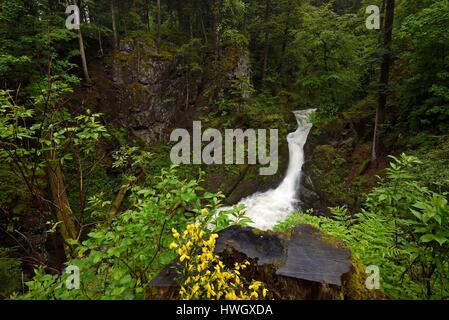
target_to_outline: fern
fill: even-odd
[[[381,274],[381,288],[389,298],[402,299],[444,298],[449,296],[449,277],[447,273],[449,254],[449,207],[446,194],[437,194],[419,184],[412,168],[422,163],[416,158],[403,154],[399,158],[391,157],[393,159],[387,171],[387,179],[365,197],[363,209],[353,216],[346,207],[331,208],[332,217],[314,217],[311,212],[294,214],[285,221],[278,224],[278,231],[292,228],[299,223],[311,224],[326,233],[344,241],[351,250],[366,266],[373,265],[379,267]]]

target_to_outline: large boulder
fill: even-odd
[[[269,232],[263,232],[251,228],[231,227],[221,232],[216,247],[216,253],[220,255],[225,264],[231,266],[236,262],[250,261],[252,265],[241,274],[247,278],[263,281],[274,299],[309,300],[330,299],[334,300],[351,299],[374,299],[379,296],[377,292],[368,290],[365,286],[366,275],[362,264],[354,257],[346,246],[339,240],[324,234],[310,225],[301,224],[296,227],[288,234]],[[174,263],[162,271],[151,283],[150,298],[176,299],[177,295],[177,284],[174,280],[177,274]]]

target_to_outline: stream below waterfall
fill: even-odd
[[[297,205],[299,201],[300,189],[299,187],[300,183],[302,169],[304,162],[304,146],[306,142],[312,126],[310,119],[310,115],[317,109],[306,109],[308,110],[293,111],[298,123],[298,127],[295,132],[288,134],[287,138],[289,150],[289,160],[287,172],[284,179],[276,189],[272,189],[265,192],[258,192],[248,197],[241,200],[238,204],[242,204],[246,206],[246,214],[253,222],[252,226],[261,230],[269,230],[273,228],[276,223],[285,219],[297,209]]]

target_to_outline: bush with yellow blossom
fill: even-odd
[[[219,256],[214,254],[214,251],[218,235],[214,233],[207,234],[201,223],[193,223],[188,225],[186,230],[181,234],[173,228],[172,231],[175,241],[170,245],[170,249],[177,251],[179,261],[180,283],[181,287],[179,293],[182,300],[250,300],[263,299],[267,297],[268,291],[262,282],[253,280],[250,284],[245,278],[241,276],[240,271],[248,267],[250,264],[247,260],[243,263],[237,263],[231,268],[224,265]]]

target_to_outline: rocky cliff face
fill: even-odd
[[[177,116],[183,114],[186,98],[186,83],[181,64],[176,57],[166,57],[158,56],[152,48],[136,39],[122,42],[119,53],[115,53],[112,63],[112,78],[115,84],[119,85],[124,89],[118,94],[117,105],[117,119],[122,127],[127,128],[131,133],[139,138],[144,142],[149,144],[167,139],[168,130]]]
[[[207,60],[200,67],[200,72],[191,72],[190,67],[183,58],[174,53],[158,54],[155,48],[139,39],[126,39],[121,42],[120,51],[114,54],[110,71],[114,83],[122,88],[116,100],[117,105],[116,114],[120,125],[130,130],[133,134],[149,144],[167,140],[174,125],[189,127],[189,121],[194,119],[192,113],[198,113],[199,104],[204,103],[208,85],[202,85],[206,82],[212,83],[215,90],[229,86],[235,79],[245,79],[249,82],[250,69],[249,50],[245,47],[232,48],[235,55],[232,59],[227,59],[227,64],[223,73],[227,79],[209,79],[212,67]],[[244,97],[249,98],[249,92],[242,87]],[[184,125],[177,120],[185,119]]]
[[[200,55],[195,62],[197,68],[192,71],[192,63],[174,45],[158,53],[151,39],[136,36],[121,39],[120,48],[104,59],[90,64],[94,82],[92,87],[81,89],[75,105],[104,113],[106,120],[126,129],[128,137],[133,137],[145,144],[167,141],[174,127],[190,128],[193,120],[198,120],[202,114],[211,110],[220,91],[229,89],[237,83],[241,85],[242,98],[249,98],[250,68],[249,50],[246,46],[238,45],[224,50],[222,59],[218,65],[206,51],[196,48]]]

